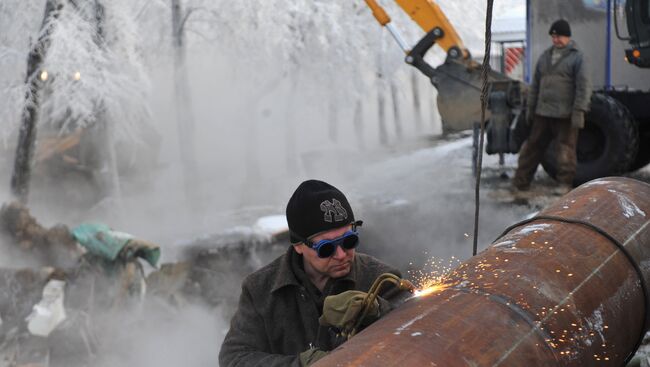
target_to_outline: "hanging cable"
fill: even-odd
[[[481,75],[482,79],[481,100],[481,110],[480,135],[476,167],[475,204],[474,232],[472,257],[477,254],[478,234],[480,191],[480,182],[482,166],[482,160],[484,141],[485,119],[485,114],[487,105],[488,83],[488,73],[490,66],[491,27],[493,0],[487,0],[485,38],[485,52],[482,65],[482,70]]]

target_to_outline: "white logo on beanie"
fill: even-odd
[[[331,223],[333,222],[332,218],[332,214],[334,214],[334,221],[338,222],[344,220],[348,218],[348,214],[339,201],[333,198],[331,202],[328,200],[323,201],[320,205],[320,209],[324,212],[324,221]]]

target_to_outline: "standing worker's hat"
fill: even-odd
[[[339,190],[333,186],[325,182],[317,180],[308,180],[301,183],[290,198],[286,208],[286,214],[290,235],[290,239],[291,243],[298,243],[318,233],[329,230],[338,228],[355,222],[352,209],[345,195]]]
[[[562,19],[555,21],[551,26],[549,31],[549,35],[555,35],[571,37],[571,29],[569,24],[566,20]]]

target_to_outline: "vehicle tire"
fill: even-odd
[[[644,131],[639,130],[639,148],[635,160],[630,169],[630,171],[635,171],[646,166],[650,163],[650,144],[647,143],[643,144],[640,142],[650,142],[650,131],[646,130]],[[644,121],[645,126],[650,125],[650,121]]]
[[[608,176],[619,175],[630,170],[635,160],[639,145],[639,140],[637,123],[626,107],[615,99],[602,93],[593,93],[591,100],[591,110],[585,117],[585,128],[580,130],[577,146],[578,165],[573,184],[576,186],[596,178]],[[542,166],[551,177],[555,178],[557,173],[557,166],[555,157],[556,145],[555,139],[549,146],[542,161]]]

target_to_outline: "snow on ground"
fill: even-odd
[[[352,185],[351,200],[361,200],[364,218],[364,238],[369,237],[363,250],[379,255],[394,262],[403,269],[413,261],[415,267],[422,265],[430,257],[448,259],[454,256],[460,259],[471,257],[474,214],[475,179],[471,172],[471,136],[452,141],[437,141],[434,146],[406,153],[366,167]],[[479,226],[479,248],[484,248],[509,225],[525,216],[531,210],[526,207],[504,205],[486,200],[485,193],[496,183],[488,181],[482,187],[482,203]],[[497,166],[497,157],[485,156],[484,161],[485,168]],[[498,171],[487,170],[484,175],[494,181],[493,175],[498,175]],[[397,201],[402,205],[390,205]]]

